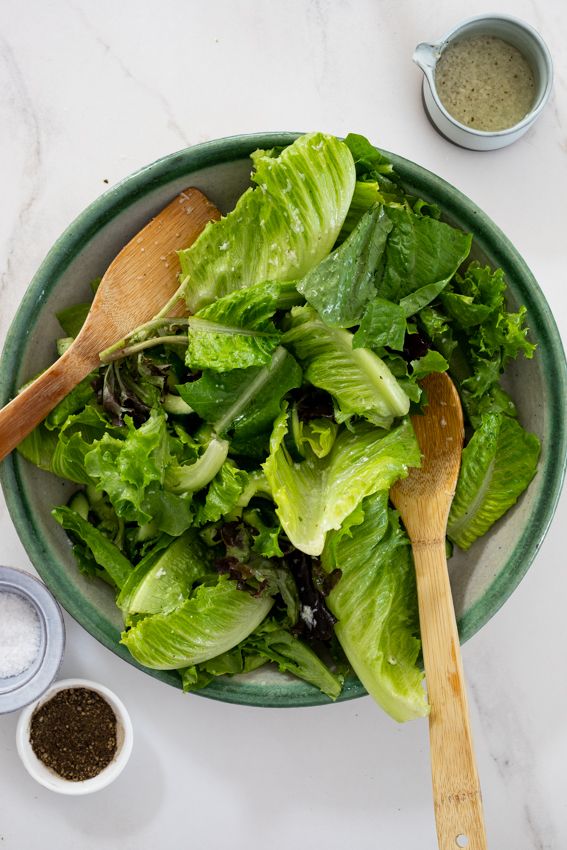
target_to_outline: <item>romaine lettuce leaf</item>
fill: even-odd
[[[217,676],[232,675],[249,672],[267,663],[268,659],[259,655],[252,649],[248,652],[242,644],[209,660],[190,667],[179,669],[184,693],[198,690],[209,684],[211,680]]]
[[[420,287],[401,298],[399,303],[404,315],[408,318],[419,312],[433,301],[445,288],[449,284],[445,278],[440,281],[433,282]]]
[[[336,399],[343,419],[358,413],[374,424],[387,428],[391,425],[394,418],[403,416],[409,411],[409,399],[383,361],[368,348],[353,348],[353,335],[346,330],[328,327],[310,306],[293,308],[290,329],[284,334],[283,343],[291,348],[303,367],[306,379],[315,386],[327,391]]]
[[[341,244],[349,235],[354,229],[367,211],[376,204],[385,204],[385,198],[379,189],[378,181],[366,179],[368,180],[357,180],[355,186],[348,212],[337,240],[337,245]]]
[[[329,570],[340,569],[342,574],[327,598],[327,605],[338,621],[335,625],[335,633],[352,667],[367,690],[389,715],[401,722],[428,714],[427,698],[423,685],[424,675],[417,663],[420,649],[416,587],[409,540],[400,527],[397,513],[388,508],[388,490],[367,497],[353,514],[346,519],[341,529],[330,533],[322,557],[323,566]]]
[[[502,414],[484,414],[481,424],[463,451],[461,468],[454,499],[450,510],[447,533],[449,538],[462,549],[468,549],[477,538],[484,534],[517,500],[535,475],[540,449],[539,441],[536,436],[525,431],[516,420]]]
[[[376,296],[368,305],[353,339],[353,348],[365,347],[375,351],[380,348],[387,347],[399,351],[403,350],[406,331],[406,316],[401,306]]]
[[[215,585],[203,584],[185,601],[170,613],[149,615],[123,633],[121,641],[138,662],[153,669],[175,669],[191,666],[208,660],[236,646],[253,631],[265,619],[273,604],[271,596],[253,596],[248,592],[238,589],[237,582],[221,576]]]
[[[339,247],[312,269],[297,284],[297,289],[316,310],[323,321],[333,327],[348,328],[360,322],[366,306],[376,295],[374,279],[378,265],[383,255],[388,235],[392,227],[392,222],[385,212],[383,206],[377,204],[366,212],[347,239]]]
[[[195,492],[203,488],[213,480],[225,462],[228,454],[229,446],[228,441],[217,437],[212,437],[206,447],[204,452],[194,463],[186,465],[172,464],[165,471],[165,486],[173,493]]]
[[[289,672],[317,687],[324,693],[334,700],[340,695],[343,683],[342,677],[332,672],[307,644],[295,637],[272,620],[268,620],[259,627],[247,640],[245,645],[270,661],[276,663],[281,672]]]
[[[294,404],[291,410],[290,419],[290,430],[286,436],[286,447],[296,461],[306,457],[308,449],[319,458],[323,458],[329,454],[336,438],[338,427],[333,420],[326,418],[318,418],[310,419],[306,422],[299,418],[297,406]]]
[[[293,282],[263,282],[231,293],[203,308],[189,320],[187,362],[192,369],[211,369],[222,372],[257,365],[267,365],[282,336],[270,319],[278,309],[288,308],[303,301]]]
[[[448,283],[469,253],[471,244],[472,236],[433,218],[414,214],[408,207],[398,207],[388,206],[387,213],[394,224],[387,243],[383,276],[377,287],[379,296],[398,303],[403,299],[425,286],[436,284],[441,288]]]
[[[389,433],[363,423],[355,424],[351,429],[343,428],[335,439],[331,452],[321,459],[306,448],[306,459],[299,463],[294,462],[286,449],[284,439],[288,429],[287,409],[276,420],[270,443],[270,454],[263,466],[283,529],[295,547],[310,555],[319,555],[323,549],[326,533],[331,529],[338,529],[342,522],[365,496],[382,489],[387,489],[397,480],[407,475],[408,466],[420,466],[420,452],[410,421],[406,419]]]
[[[497,383],[487,386],[485,393],[479,398],[477,398],[469,392],[461,384],[461,399],[473,427],[477,428],[481,426],[482,418],[485,414],[504,414],[509,417],[517,418],[517,408],[509,394]],[[482,376],[479,370],[479,378]]]
[[[78,513],[67,507],[62,506],[52,510],[52,516],[71,536],[79,539],[87,546],[96,562],[108,575],[117,587],[121,588],[133,571],[133,567],[117,546],[89,522]]]
[[[91,307],[91,303],[86,302],[72,305],[56,313],[56,317],[64,332],[68,337],[75,338],[82,327]]]
[[[136,566],[125,583],[116,601],[125,615],[140,614],[168,613],[180,605],[188,595],[194,583],[203,578],[210,572],[210,550],[201,542],[196,529],[189,529],[181,536],[171,542],[166,549],[159,548],[157,552],[152,551]]]
[[[261,367],[250,367],[244,370],[237,369],[224,373],[214,373],[206,370],[198,380],[178,387],[180,395],[204,421],[211,423],[219,435],[234,433],[233,449],[236,443],[254,439],[270,431],[273,421],[279,412],[281,399],[291,389],[301,385],[301,370],[295,359],[282,347],[276,350],[269,365]]]
[[[230,292],[266,280],[288,281],[301,278],[331,250],[339,233],[349,207],[355,183],[355,169],[352,156],[347,146],[336,138],[321,133],[303,135],[277,155],[270,151],[256,151],[252,157],[255,169],[251,177],[256,186],[242,195],[233,211],[219,221],[209,224],[191,247],[179,253],[184,294],[190,311],[194,312]]]
[[[60,402],[56,406],[48,415],[44,421],[44,426],[50,430],[61,428],[67,421],[70,416],[79,412],[96,401],[96,395],[92,386],[93,378],[92,374],[85,378]],[[99,428],[102,432],[107,423],[97,410],[96,412],[98,419]],[[94,404],[93,405],[93,412],[95,409]]]
[[[49,431],[42,422],[25,438],[21,441],[17,448],[18,453],[31,463],[44,470],[77,483],[90,483],[91,479],[84,470],[83,460],[85,452],[91,447],[83,441],[81,449],[77,454],[80,459],[80,463],[56,463],[55,459],[59,446],[58,434],[53,431]],[[73,461],[73,454],[69,453],[69,459]],[[78,468],[78,472],[74,471]]]
[[[370,173],[386,175],[393,175],[394,170],[392,164],[386,155],[373,146],[365,137],[359,134],[349,133],[345,139],[345,143],[351,152],[356,168],[357,174],[362,175],[366,175]]]

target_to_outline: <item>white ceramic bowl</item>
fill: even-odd
[[[133,730],[129,715],[122,701],[110,690],[104,686],[88,680],[76,678],[57,681],[37,702],[26,707],[21,713],[18,721],[16,735],[18,753],[28,773],[42,785],[50,790],[67,795],[82,795],[98,791],[112,783],[121,773],[129,759],[133,744]],[[115,755],[110,764],[94,777],[81,781],[73,781],[65,779],[46,766],[36,755],[30,743],[30,729],[32,717],[36,709],[48,701],[58,692],[70,688],[86,688],[96,692],[110,704],[117,718],[117,747]]]
[[[423,72],[423,97],[426,110],[432,122],[442,135],[459,146],[474,150],[494,150],[508,145],[520,138],[534,123],[543,109],[551,92],[553,80],[553,64],[548,48],[538,32],[528,24],[511,16],[495,14],[478,16],[463,21],[436,43],[419,43],[414,52],[413,59]],[[476,130],[456,120],[444,107],[437,92],[435,74],[437,62],[448,45],[465,37],[466,36],[489,35],[500,38],[515,47],[524,55],[531,67],[535,77],[536,93],[532,107],[522,120],[513,126],[499,131],[486,131]]]

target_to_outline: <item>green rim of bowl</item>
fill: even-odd
[[[545,480],[531,517],[502,570],[479,599],[458,622],[462,643],[469,639],[498,611],[520,582],[533,561],[552,519],[561,491],[567,455],[567,430],[565,424],[565,401],[567,386],[567,367],[561,339],[551,311],[533,275],[511,242],[483,211],[452,185],[411,161],[385,151],[408,191],[427,200],[434,200],[455,225],[474,234],[475,244],[502,267],[517,299],[527,307],[530,326],[539,340],[538,356],[550,406],[543,441],[555,449],[545,454],[537,474]],[[149,192],[180,178],[214,165],[245,159],[256,149],[289,145],[300,133],[256,133],[211,141],[171,154],[139,170],[103,194],[75,219],[53,246],[33,278],[8,333],[2,356],[0,378],[0,404],[5,404],[17,390],[14,382],[26,345],[46,297],[54,290],[62,273],[100,229]],[[119,641],[119,632],[67,582],[55,554],[41,538],[24,484],[25,461],[15,452],[0,464],[0,477],[10,515],[32,563],[60,603],[96,639],[130,664],[175,687],[180,687],[180,679],[174,672],[150,670],[137,664]],[[331,701],[310,684],[283,678],[265,683],[241,677],[216,679],[198,694],[221,701],[266,707],[293,707],[326,704]],[[348,678],[339,701],[363,696],[367,692],[356,678]]]

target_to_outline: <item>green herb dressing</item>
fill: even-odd
[[[520,51],[503,40],[493,36],[484,35],[465,38],[449,45],[443,52],[436,66],[435,81],[440,100],[448,112],[461,123],[474,129],[485,131],[496,131],[506,129],[518,123],[532,108],[535,92],[535,81],[531,67]]]

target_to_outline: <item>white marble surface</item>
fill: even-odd
[[[487,11],[484,0],[387,0],[290,0],[277,4],[268,0],[163,0],[159,3],[140,0],[4,0],[0,5],[0,259],[0,344],[33,272],[64,227],[107,186],[155,158],[195,142],[240,132],[287,129],[321,129],[341,134],[354,130],[436,172],[465,192],[505,230],[533,270],[567,339],[565,200],[567,193],[567,8],[562,0],[503,0],[494,6],[534,24],[546,39],[556,64],[553,98],[535,127],[510,149],[480,154],[454,148],[433,132],[420,107],[420,73],[410,60],[414,45],[422,39],[436,39],[462,18]],[[20,765],[13,740],[17,716],[0,716],[0,847],[12,850],[89,850],[199,847],[203,850],[272,848],[426,850],[436,847],[430,788],[426,722],[396,726],[368,698],[336,706],[283,711],[242,708],[184,696],[122,663],[67,617],[68,641],[63,674],[98,679],[117,691],[130,708],[136,732],[134,755],[122,777],[109,789],[87,798],[59,798],[35,784]],[[463,648],[490,844],[492,850],[564,850],[567,846],[567,801],[564,768],[567,759],[566,590],[564,527],[567,503],[564,496],[548,536],[525,580],[497,616]],[[31,568],[0,497],[1,563]]]

